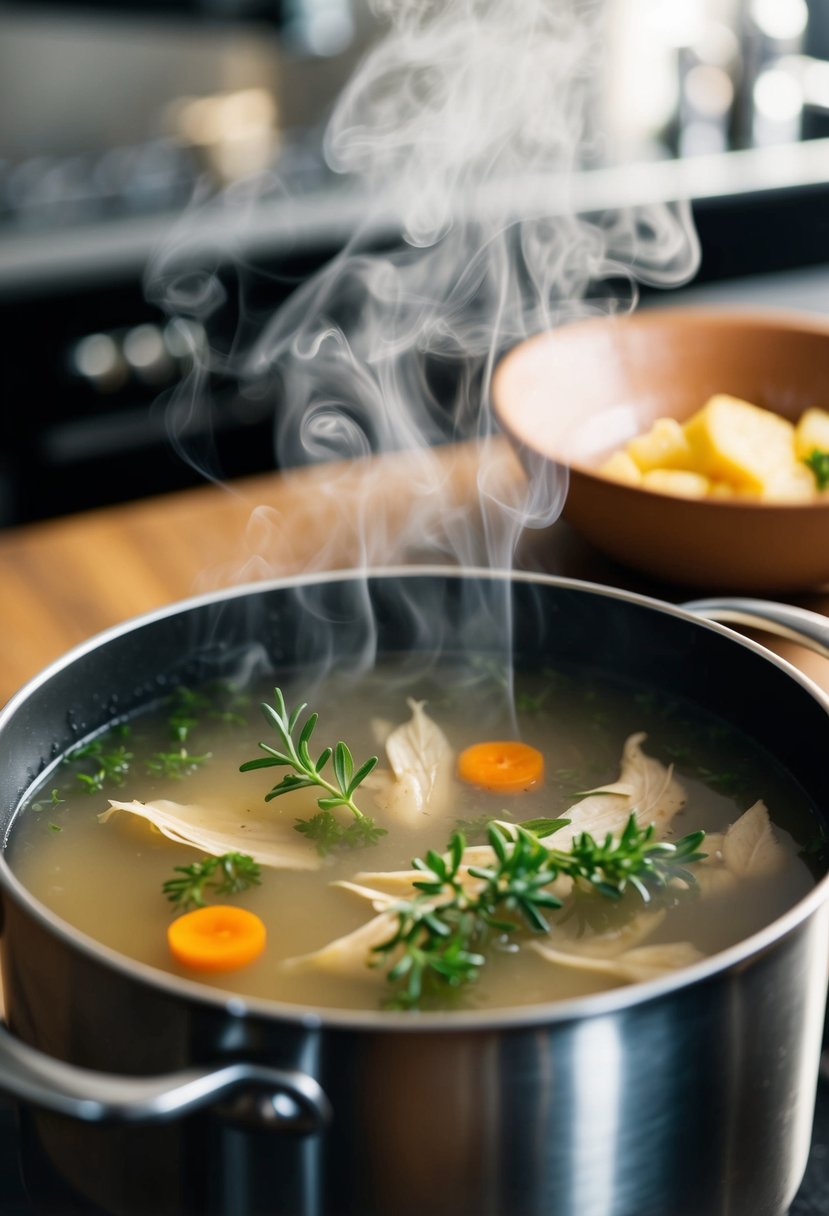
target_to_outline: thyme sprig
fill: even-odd
[[[170,695],[167,704],[167,724],[170,737],[174,744],[173,749],[156,751],[142,762],[146,774],[176,779],[187,776],[209,760],[212,753],[193,753],[185,746],[192,734],[206,719],[242,727],[248,723],[243,712],[248,702],[247,696],[228,682],[215,682],[200,689],[192,689],[184,685],[177,686]],[[95,737],[69,750],[63,758],[63,764],[75,767],[74,782],[91,795],[101,794],[109,787],[122,787],[134,773],[135,754],[130,748],[134,737],[131,726],[121,721]],[[58,788],[57,802],[64,800],[60,796],[68,791],[68,786]]]
[[[145,768],[148,773],[157,776],[176,780],[180,780],[189,775],[208,761],[212,757],[212,753],[208,752],[197,755],[191,753],[183,746],[177,750],[155,752],[145,762]]]
[[[193,689],[185,685],[178,685],[171,694],[167,720],[171,738],[183,746],[192,732],[205,719],[217,721],[230,725],[246,726],[247,722],[244,712],[249,702],[247,694],[241,692],[228,682],[217,681],[202,688]]]
[[[124,785],[134,756],[127,748],[125,744],[116,744],[112,741],[117,738],[128,738],[131,729],[125,724],[118,724],[104,734],[74,748],[65,755],[63,763],[72,764],[81,761],[90,762],[91,771],[76,771],[75,780],[90,794],[100,793],[108,783],[119,787]]]
[[[391,936],[374,949],[374,966],[388,966],[387,979],[395,989],[391,1003],[398,1008],[414,1008],[424,998],[474,981],[486,960],[484,951],[493,937],[524,931],[549,933],[548,913],[564,906],[550,888],[559,876],[566,875],[582,889],[618,902],[631,888],[647,903],[655,892],[676,880],[688,887],[696,885],[689,866],[706,856],[698,850],[705,833],[694,832],[673,843],[655,839],[655,826],[640,828],[633,813],[619,837],[596,840],[587,831],[574,837],[569,850],[559,850],[544,843],[528,826],[491,822],[487,836],[494,855],[492,865],[464,867],[465,835],[453,832],[444,855],[429,850],[424,858],[414,858],[411,865],[424,876],[414,884],[418,894],[393,906],[398,922]],[[569,821],[539,821],[547,837]],[[469,887],[467,875],[480,881],[473,892]]]
[[[211,856],[200,862],[174,868],[175,877],[164,882],[162,888],[164,895],[182,912],[204,906],[207,893],[215,895],[235,895],[261,883],[261,868],[249,855],[236,852],[230,852],[219,856]]]
[[[325,853],[337,843],[342,843],[348,831],[335,833],[331,824],[337,822],[330,812],[339,807],[347,808],[361,828],[351,836],[354,843],[375,843],[385,832],[360,810],[354,799],[357,789],[378,763],[377,756],[371,757],[355,770],[353,757],[346,744],[340,740],[333,748],[326,746],[315,761],[310,754],[310,741],[318,720],[318,714],[310,713],[296,738],[292,737],[307,706],[304,702],[289,713],[281,689],[274,688],[274,706],[264,702],[261,707],[266,720],[275,730],[281,742],[282,751],[260,741],[259,746],[266,755],[241,764],[241,772],[271,767],[285,767],[291,769],[265,796],[266,801],[303,788],[318,788],[325,792],[316,800],[321,812],[328,813],[329,817],[316,815],[307,820],[298,820],[294,828],[313,840]],[[323,774],[331,760],[333,781]]]

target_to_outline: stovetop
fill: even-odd
[[[107,1216],[98,1209],[92,1209],[76,1198],[67,1194],[43,1163],[27,1157],[23,1147],[16,1109],[11,1103],[0,1100],[0,1216]],[[811,1152],[802,1186],[787,1216],[829,1216],[829,1077],[824,1077],[819,1084]]]

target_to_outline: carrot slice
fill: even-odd
[[[492,791],[517,793],[530,789],[539,784],[543,778],[544,768],[543,756],[537,749],[519,741],[489,741],[475,744],[464,750],[458,758],[458,776],[466,782]]]
[[[256,959],[264,950],[266,943],[266,929],[262,920],[251,912],[234,906],[212,905],[200,908],[181,916],[171,923],[167,932],[169,948],[176,961],[182,965],[197,970],[215,972],[235,969],[246,965]]]

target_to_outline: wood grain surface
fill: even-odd
[[[498,440],[433,449],[426,454],[398,453],[343,465],[331,464],[201,488],[0,532],[0,701],[73,646],[121,621],[193,594],[302,571],[423,562],[505,565],[511,538],[497,533],[501,511],[487,512],[487,502],[519,502],[525,480],[507,444]],[[620,586],[677,601],[687,594],[681,588],[656,585],[606,560],[575,537],[564,522],[523,532],[515,558],[518,566]],[[770,643],[829,690],[829,662],[792,643]],[[798,597],[797,602],[829,616],[828,588]]]

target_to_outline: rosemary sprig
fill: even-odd
[[[230,852],[219,856],[211,856],[200,862],[174,868],[175,877],[163,882],[162,891],[180,912],[204,906],[206,894],[231,895],[240,893],[261,883],[261,873],[259,865],[248,855],[235,852]]]
[[[698,851],[705,833],[694,832],[673,843],[654,840],[655,827],[640,828],[633,813],[617,840],[610,833],[600,842],[586,832],[574,837],[569,851],[546,846],[527,826],[491,822],[487,836],[495,857],[491,867],[468,867],[467,873],[481,882],[474,894],[464,888],[463,852],[467,844],[462,832],[453,833],[443,856],[431,850],[423,858],[415,858],[411,864],[424,876],[414,884],[418,894],[393,906],[398,920],[392,936],[374,949],[374,966],[388,965],[387,980],[396,989],[391,1002],[398,1008],[415,1008],[424,997],[474,981],[485,962],[484,949],[493,935],[510,935],[524,929],[540,933],[549,932],[548,913],[564,906],[550,888],[560,874],[572,878],[581,889],[617,901],[631,888],[647,903],[654,892],[676,879],[691,888],[695,881],[688,867],[706,855]],[[569,821],[540,821],[547,836]]]
[[[292,769],[265,796],[266,801],[302,788],[319,788],[325,793],[316,800],[320,811],[329,813],[339,807],[347,808],[362,828],[351,837],[355,843],[375,843],[385,832],[360,810],[353,798],[357,789],[377,764],[377,757],[371,757],[355,771],[352,754],[344,742],[338,741],[334,748],[325,747],[315,762],[310,753],[310,741],[318,720],[316,712],[309,715],[295,742],[293,735],[307,706],[303,703],[289,713],[281,689],[274,688],[274,706],[264,702],[261,707],[266,720],[276,731],[282,745],[282,751],[260,741],[259,746],[267,755],[244,763],[239,767],[242,772],[269,767],[285,767]],[[327,852],[333,844],[342,842],[342,836],[335,841],[331,821],[337,822],[332,815],[328,818],[317,816],[296,822],[296,829],[313,840]],[[323,773],[330,760],[332,764],[333,780],[329,780]]]

